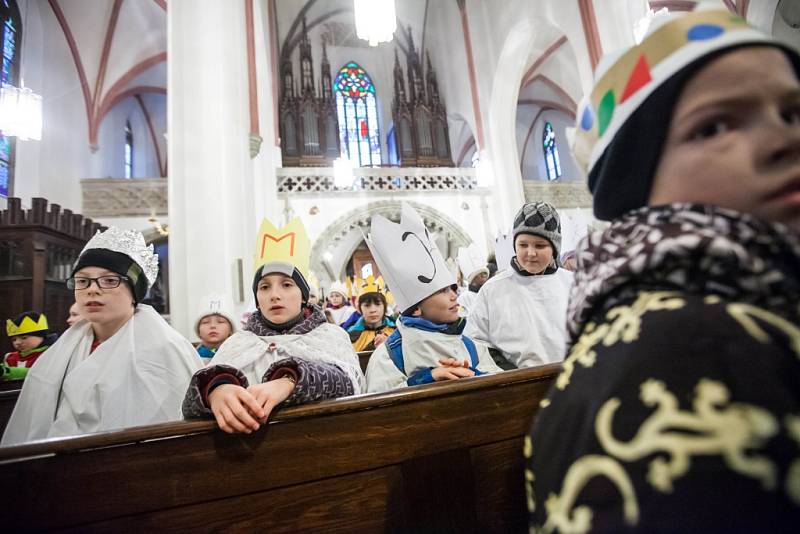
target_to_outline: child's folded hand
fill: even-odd
[[[440,366],[447,367],[458,367],[469,368],[470,364],[467,359],[460,361],[454,358],[443,358],[438,360]]]
[[[253,397],[256,403],[261,410],[262,414],[258,419],[261,423],[265,423],[274,407],[288,398],[294,389],[295,385],[293,381],[285,379],[277,379],[250,386],[247,390]]]
[[[238,432],[247,433],[257,430],[260,426],[259,420],[265,416],[264,411],[252,394],[241,386],[230,384],[224,384],[215,388],[208,396],[208,402],[218,424],[222,430],[228,433],[234,433]]]
[[[470,377],[476,374],[470,369],[461,365],[457,365],[455,366],[445,366],[433,368],[431,373],[435,381],[451,380],[456,379]]]

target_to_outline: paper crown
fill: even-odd
[[[510,232],[504,233],[499,231],[495,239],[495,257],[498,269],[499,272],[510,268],[510,263],[515,254],[513,242],[513,234]]]
[[[399,225],[377,214],[372,217],[370,232],[366,242],[400,309],[404,311],[441,289],[455,283],[455,278],[449,270],[439,250],[433,241],[421,218],[410,205],[403,203],[401,209],[401,219]]]
[[[201,300],[201,304],[200,311],[195,322],[195,329],[197,329],[201,320],[205,317],[211,315],[219,315],[227,319],[231,325],[232,331],[236,331],[236,321],[234,321],[232,312],[233,306],[230,298],[226,295],[211,294],[204,296]]]
[[[473,243],[466,247],[460,247],[458,251],[458,264],[467,284],[471,282],[473,278],[481,272],[486,272],[488,275],[487,260],[486,256],[477,244]]]
[[[623,51],[606,55],[598,66],[592,91],[579,105],[574,132],[570,134],[573,154],[579,165],[588,173],[600,158],[617,133],[627,120],[657,88],[687,65],[711,52],[744,43],[775,42],[772,38],[747,25],[746,21],[724,9],[702,7],[692,12],[679,15],[667,15],[656,19],[648,34],[640,44]]]
[[[371,275],[364,279],[356,278],[355,283],[356,293],[358,297],[368,293],[384,293],[384,283],[382,277],[375,278],[375,277]]]
[[[30,316],[26,315],[18,325],[10,319],[7,320],[6,325],[6,332],[9,337],[36,332],[47,331],[49,327],[47,319],[44,314],[40,314],[38,320],[34,321]]]
[[[93,249],[103,249],[124,254],[133,260],[142,270],[147,280],[148,288],[152,287],[158,274],[158,255],[154,253],[153,245],[147,245],[141,232],[133,230],[123,230],[113,226],[102,232],[98,231],[88,242],[83,249],[81,254]]]
[[[282,272],[289,277],[292,271],[285,272],[287,266],[298,269],[304,278],[308,279],[309,273],[310,249],[310,242],[304,226],[300,218],[296,217],[285,226],[279,229],[274,226],[268,219],[264,218],[258,233],[254,258],[254,272],[265,265],[274,264],[277,272]]]
[[[332,283],[328,291],[329,295],[335,292],[341,295],[346,299],[350,297],[350,290],[346,284],[342,282],[337,280]]]

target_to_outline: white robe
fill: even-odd
[[[499,350],[508,361],[521,368],[535,366],[562,361],[565,355],[567,335],[566,327],[567,305],[574,274],[564,269],[559,269],[552,275],[522,276],[512,268],[498,274],[481,287],[468,319],[465,334],[476,340],[480,340]]]
[[[335,324],[339,326],[347,320],[356,310],[353,306],[347,305],[337,309],[331,308],[325,308],[330,312]]]
[[[347,374],[351,381],[354,389],[354,394],[361,394],[365,385],[364,375],[361,370],[358,357],[352,347],[348,334],[341,328],[329,323],[324,323],[306,334],[293,334],[266,336],[262,337],[248,331],[237,332],[222,344],[212,360],[211,365],[225,364],[237,368],[245,374],[250,385],[261,383],[263,376],[272,364],[288,357],[296,357],[311,361],[317,361],[335,364]]]
[[[404,369],[402,373],[390,358],[386,341],[381,344],[370,357],[366,373],[368,393],[382,392],[408,386],[407,379],[419,371],[440,366],[438,360],[448,357],[455,358],[461,361],[470,359],[470,355],[460,335],[454,335],[437,332],[432,332],[404,326],[401,319],[396,324],[401,333]],[[503,371],[494,362],[486,346],[474,338],[478,359],[477,369],[484,373],[493,373]]]
[[[29,372],[2,439],[3,446],[47,438],[71,436],[182,419],[181,404],[193,373],[203,366],[193,346],[148,305],[139,304],[133,315],[113,336],[101,344],[90,355],[90,350],[94,337],[90,322],[82,320],[71,327],[39,359]]]
[[[477,298],[477,293],[473,292],[468,289],[464,289],[457,297],[457,301],[460,307],[459,314],[460,317],[468,317],[472,309]]]

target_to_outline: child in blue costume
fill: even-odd
[[[202,311],[195,322],[195,332],[200,340],[197,350],[199,356],[207,363],[212,359],[223,342],[236,332],[235,323],[223,297],[214,297],[208,298]]]
[[[397,388],[469,377],[501,370],[492,359],[486,346],[475,342],[462,334],[465,322],[459,315],[455,280],[419,216],[409,205],[403,204],[400,224],[395,224],[380,216],[373,216],[368,245],[400,309],[405,310],[399,318],[396,331],[376,349],[370,359],[366,373],[368,392],[381,392]]]

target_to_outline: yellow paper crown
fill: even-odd
[[[383,293],[384,286],[383,285],[383,281],[380,276],[377,280],[373,275],[369,275],[366,279],[362,279],[356,278],[356,283],[357,293],[360,298],[363,294],[375,292]]]
[[[34,321],[31,317],[26,315],[19,325],[16,325],[12,320],[8,319],[6,325],[6,329],[8,337],[49,330],[49,328],[46,316],[44,314],[40,314],[38,321]]]
[[[264,218],[258,233],[254,258],[254,271],[267,263],[280,262],[291,264],[307,279],[309,275],[310,241],[301,219],[297,217],[292,220],[284,227],[277,229],[268,219]]]

